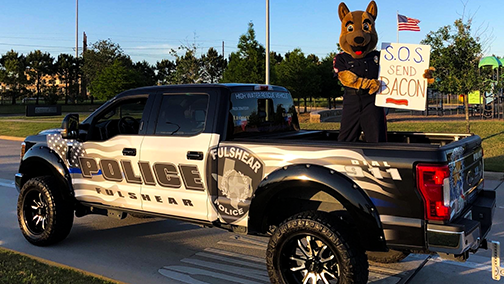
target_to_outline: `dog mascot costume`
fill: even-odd
[[[350,12],[348,8],[344,3],[340,3],[338,11],[339,17],[342,23],[339,44],[343,51],[334,58],[333,63],[334,70],[344,88],[343,112],[338,140],[352,142],[358,141],[362,130],[367,142],[385,142],[387,138],[386,120],[383,108],[375,106],[375,97],[380,85],[378,79],[380,52],[375,50],[378,40],[378,36],[374,26],[377,15],[377,4],[372,0],[365,11],[358,11]]]
[[[359,138],[363,130],[366,142],[387,142],[387,129],[385,113],[383,108],[375,106],[375,100],[376,94],[380,87],[380,83],[378,79],[380,52],[375,50],[379,38],[375,29],[375,22],[377,15],[377,4],[372,0],[365,11],[356,11],[350,12],[348,8],[344,3],[340,3],[338,10],[339,17],[342,23],[339,41],[340,46],[343,51],[334,58],[333,65],[335,73],[344,87],[343,111],[340,131],[338,141],[356,142]],[[434,82],[433,72],[435,68],[431,67],[422,74],[429,84]]]

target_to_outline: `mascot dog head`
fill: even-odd
[[[340,47],[354,58],[363,58],[371,51],[375,49],[378,41],[378,36],[375,27],[375,22],[377,15],[377,4],[372,0],[365,11],[358,11],[350,12],[347,6],[342,2],[340,4],[338,9],[339,17],[342,23],[341,27],[342,27],[339,41]]]

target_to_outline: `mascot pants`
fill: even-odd
[[[363,130],[365,139],[368,142],[387,142],[387,130],[385,113],[384,108],[375,106],[375,99],[376,95],[370,95],[366,93],[357,92],[345,92],[343,103],[343,110],[341,122],[340,132],[338,137],[338,141],[353,142],[357,141]]]

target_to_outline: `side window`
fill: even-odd
[[[182,136],[195,135],[202,132],[205,128],[207,116],[208,100],[208,94],[165,94],[163,97],[156,126],[155,135],[180,135]]]
[[[98,116],[93,128],[92,140],[105,141],[119,134],[126,135],[133,135],[138,134],[143,113],[146,104],[147,98],[137,98],[134,99],[123,101],[116,104],[114,106]]]

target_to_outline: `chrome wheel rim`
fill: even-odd
[[[306,233],[301,233],[290,237],[285,243],[282,249],[279,264],[279,268],[286,283],[319,284],[332,284],[339,283],[340,275],[340,268],[337,256],[327,243],[320,238]]]
[[[23,209],[24,213],[24,221],[27,227],[32,234],[40,234],[44,232],[47,226],[48,216],[48,209],[47,202],[43,193],[36,190],[32,190],[26,194],[24,201]]]

